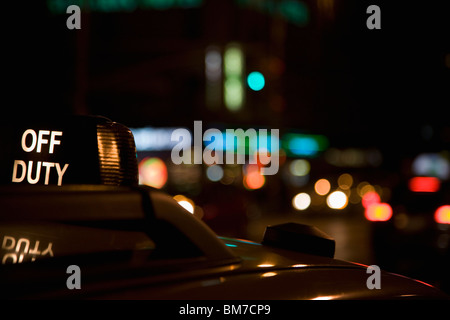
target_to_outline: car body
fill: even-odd
[[[380,271],[376,268],[334,259],[335,241],[315,227],[290,223],[268,227],[262,243],[219,237],[202,221],[190,213],[169,195],[156,189],[138,185],[136,151],[131,131],[123,126],[100,117],[77,117],[66,121],[22,124],[11,129],[3,128],[1,144],[0,174],[0,298],[5,299],[161,299],[170,300],[215,299],[222,300],[287,299],[449,299],[447,295],[427,284],[400,276]]]
[[[444,180],[440,181],[435,177],[412,177],[394,188],[392,196],[389,202],[392,207],[392,217],[385,221],[377,221],[372,223],[373,242],[376,259],[383,268],[395,272],[422,279],[438,286],[447,293],[450,288],[450,279],[448,272],[450,257],[450,223],[449,219],[450,189],[449,182]],[[411,181],[415,180],[422,181],[422,190],[414,190],[411,186]],[[427,190],[429,181],[438,181],[439,188]],[[441,217],[437,216],[440,211],[444,213]]]
[[[367,282],[371,275],[365,265],[337,260],[319,250],[324,247],[317,239],[322,239],[320,232],[309,236],[311,246],[305,246],[296,251],[284,246],[284,241],[295,237],[302,241],[310,228],[302,229],[290,238],[282,238],[286,228],[278,230],[281,239],[264,244],[238,239],[218,237],[212,230],[182,207],[169,195],[147,187],[114,187],[85,185],[47,188],[3,188],[1,194],[1,233],[15,239],[15,247],[3,238],[2,257],[4,264],[0,266],[0,294],[3,299],[48,299],[161,299],[165,300],[226,299],[236,300],[273,299],[289,300],[340,299],[448,299],[446,295],[430,285],[391,273],[381,272],[380,289],[369,289]],[[69,290],[67,283],[71,275],[67,271],[73,264],[81,269],[81,289]],[[52,241],[52,254],[30,261],[31,248],[37,250],[36,243],[42,246],[39,251],[47,247],[48,238]],[[22,258],[22,263],[5,258],[6,250],[29,254]],[[20,239],[28,239],[27,246],[19,246]]]

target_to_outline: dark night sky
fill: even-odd
[[[445,65],[446,54],[450,54],[449,36],[450,24],[448,5],[410,2],[375,1],[382,9],[382,30],[368,30],[365,25],[368,15],[365,10],[371,1],[335,1],[334,21],[324,23],[319,20],[316,11],[312,10],[310,23],[304,27],[285,25],[285,41],[275,46],[270,34],[273,19],[264,14],[218,1],[208,1],[200,8],[187,10],[137,11],[131,14],[93,14],[83,17],[81,31],[68,30],[65,26],[66,15],[54,16],[47,11],[44,0],[11,4],[3,12],[2,27],[3,75],[7,80],[3,86],[4,112],[15,117],[45,113],[51,115],[75,112],[101,114],[130,126],[143,125],[186,125],[196,119],[246,125],[268,125],[323,133],[338,138],[341,143],[375,145],[395,141],[395,145],[409,139],[411,144],[420,137],[421,128],[427,124],[439,130],[450,123],[442,111],[449,108],[450,68]],[[230,41],[240,41],[248,48],[257,48],[248,57],[249,67],[257,65],[265,50],[283,56],[284,72],[276,87],[285,100],[284,111],[276,112],[267,107],[267,98],[250,93],[246,112],[240,115],[231,114],[225,110],[210,112],[205,109],[203,101],[204,83],[203,69],[204,49],[211,43],[223,45]]]

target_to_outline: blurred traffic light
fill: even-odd
[[[265,78],[262,73],[261,73],[257,71],[253,71],[255,72],[251,72],[247,77],[247,83],[251,90],[255,91],[259,91],[263,89],[265,85]]]
[[[233,42],[226,47],[224,55],[224,102],[227,109],[231,111],[237,111],[242,108],[244,100],[244,94],[245,94],[242,80],[244,65],[244,56],[241,46]]]

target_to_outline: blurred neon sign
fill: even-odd
[[[165,127],[160,128],[150,127],[145,127],[141,128],[131,128],[135,141],[137,151],[170,151],[178,143],[171,140],[172,132],[179,128]],[[183,145],[183,147],[190,147],[190,143],[186,144],[188,145]],[[182,140],[186,142],[188,140]]]
[[[291,156],[312,157],[316,156],[318,153],[323,151],[328,148],[329,143],[327,138],[323,135],[301,134],[294,133],[290,133],[283,136],[282,141],[282,147],[286,150],[287,154]]]
[[[203,4],[203,0],[106,0],[47,0],[47,7],[52,14],[66,14],[66,9],[71,5],[78,5],[81,9],[98,12],[130,12],[139,9],[145,9],[164,10],[176,8],[189,8],[198,7]]]
[[[443,154],[435,153],[422,153],[417,156],[414,160],[412,164],[412,170],[415,175],[420,176],[430,176],[439,178],[444,180],[450,178],[450,165],[449,160],[445,158]]]
[[[224,103],[228,110],[233,111],[237,111],[241,109],[244,103],[245,95],[242,79],[242,75],[244,67],[244,52],[238,43],[232,43],[227,46],[224,55]]]
[[[244,0],[235,0],[240,5],[249,7],[270,15],[276,16],[280,16],[287,21],[299,26],[305,26],[309,21],[309,15],[310,17],[309,9],[306,3],[302,1],[296,0],[283,0],[279,1],[273,0],[262,1]]]

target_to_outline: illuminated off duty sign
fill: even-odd
[[[69,166],[69,164],[62,165],[59,163],[43,161],[35,161],[31,160],[27,162],[20,160],[14,160],[12,179],[12,183],[20,183],[26,180],[30,184],[37,184],[43,177],[45,186],[49,184],[50,175],[51,176],[57,175],[57,185],[61,187],[64,174],[65,174]],[[61,145],[61,141],[60,139],[63,134],[62,131],[39,130],[38,132],[32,129],[27,129],[23,134],[21,140],[21,146],[22,150],[28,153],[32,152],[54,154],[55,148]]]

